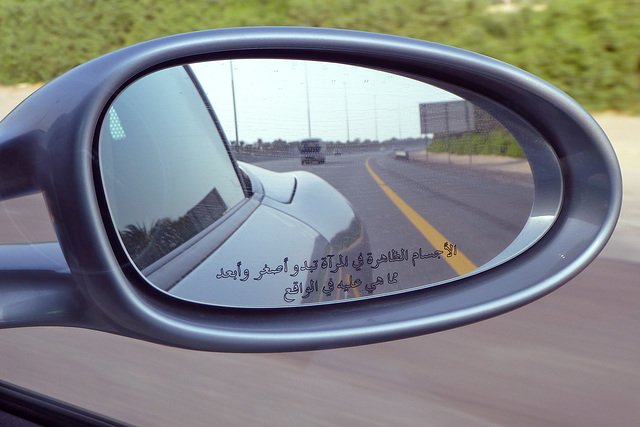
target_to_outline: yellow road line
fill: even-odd
[[[372,169],[369,164],[369,158],[364,162],[368,171],[376,182],[390,199],[421,233],[436,249],[443,248],[445,242],[452,242],[444,237],[441,233],[422,217],[392,190],[381,179]],[[458,248],[457,255],[450,257],[442,256],[459,275],[464,275],[478,268],[473,262],[471,262]]]

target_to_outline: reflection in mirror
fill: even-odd
[[[533,174],[523,148],[547,146],[528,126],[475,95],[462,97],[423,82],[377,70],[330,63],[294,60],[249,59],[201,63],[154,72],[128,86],[108,109],[99,136],[99,165],[110,216],[130,259],[151,284],[177,297],[208,304],[242,307],[275,307],[332,302],[387,294],[441,284],[507,260],[534,243],[550,225],[557,205],[536,216],[538,228],[531,228],[535,192]],[[540,218],[551,218],[540,228]]]

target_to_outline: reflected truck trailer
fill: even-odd
[[[299,143],[299,147],[301,162],[302,165],[312,163],[324,164],[325,160],[324,148],[323,146],[324,144],[320,138],[308,138],[303,140]]]

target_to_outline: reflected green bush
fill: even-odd
[[[525,158],[525,155],[520,146],[510,133],[506,131],[498,131],[488,134],[467,134],[460,136],[449,138],[443,138],[435,139],[429,146],[428,151],[435,153],[448,152],[459,155],[498,155],[516,158]]]

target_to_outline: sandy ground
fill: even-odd
[[[621,167],[623,179],[623,202],[621,216],[616,230],[613,237],[601,256],[612,258],[621,258],[629,261],[640,262],[640,117],[632,117],[611,113],[597,114],[595,117],[608,136],[616,152]]]
[[[410,159],[425,162],[434,163],[453,164],[467,167],[471,167],[478,170],[488,170],[512,174],[531,175],[531,170],[528,162],[524,159],[520,159],[495,155],[450,155],[447,153],[429,153],[424,150],[419,151],[414,151],[410,152]]]
[[[43,85],[41,84],[19,84],[21,85],[6,87],[8,86],[0,86],[0,118],[4,117],[24,99],[37,89]]]

